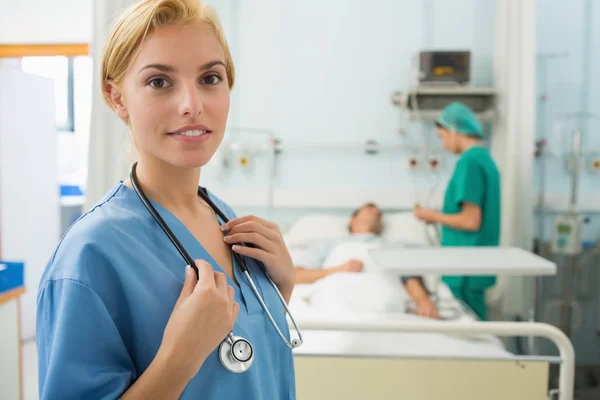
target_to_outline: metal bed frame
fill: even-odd
[[[574,349],[568,337],[559,329],[549,324],[526,322],[502,322],[376,321],[365,323],[353,320],[321,321],[299,321],[300,330],[371,332],[436,333],[455,335],[490,334],[504,337],[525,336],[545,337],[558,347],[559,357],[533,357],[529,356],[499,357],[433,357],[418,359],[412,357],[371,355],[361,356],[342,354],[304,354],[298,351],[294,354],[298,399],[396,399],[400,398],[423,399],[437,398],[452,399],[544,399],[573,400],[575,359]],[[560,367],[557,389],[550,389],[548,366],[556,362]]]

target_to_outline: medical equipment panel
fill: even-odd
[[[494,114],[496,96],[496,92],[493,88],[460,86],[459,85],[449,86],[431,86],[421,85],[410,89],[406,92],[396,92],[392,94],[392,103],[397,106],[408,111],[410,119],[415,120],[428,120],[432,121],[439,117],[440,112],[449,104],[457,101],[463,103],[472,109],[481,121],[486,122],[492,121]]]
[[[459,86],[461,87],[420,87],[410,90],[407,94],[406,103],[406,107],[411,113],[411,118],[426,119],[431,114],[431,119],[437,118],[442,110],[448,105],[453,102],[458,101],[465,104],[470,108],[483,120],[489,120],[488,112],[494,107],[494,100],[495,94],[493,90],[484,88],[471,88]]]
[[[471,71],[471,52],[466,50],[458,51],[424,51],[419,51],[417,63],[413,68],[414,76],[412,80],[412,87],[405,91],[397,91],[392,93],[391,100],[392,104],[408,111],[409,118],[413,120],[435,120],[446,106],[453,102],[461,102],[473,110],[481,121],[488,122],[493,120],[495,104],[495,89],[483,87],[474,87],[470,85]]]
[[[582,249],[581,227],[580,216],[576,213],[565,213],[567,214],[557,216],[554,221],[554,227],[552,241],[552,249],[553,253],[567,255],[576,255],[581,253]]]
[[[419,55],[419,82],[422,84],[465,84],[470,82],[470,69],[471,53],[468,51],[421,51]]]

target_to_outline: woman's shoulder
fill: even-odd
[[[40,285],[49,280],[67,279],[79,281],[85,284],[92,284],[99,273],[104,273],[108,269],[114,268],[114,254],[122,247],[127,248],[128,244],[133,236],[132,227],[145,227],[148,222],[148,217],[131,205],[126,194],[121,192],[126,189],[122,184],[118,184],[109,191],[103,198],[80,217],[70,226],[58,243],[46,266]]]

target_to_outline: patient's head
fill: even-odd
[[[372,203],[367,203],[354,211],[350,220],[349,227],[349,231],[354,234],[367,233],[381,234],[383,229],[382,218],[382,213],[378,206]]]

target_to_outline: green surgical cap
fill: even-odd
[[[453,102],[444,109],[436,122],[442,127],[448,130],[452,130],[461,134],[483,137],[483,129],[478,119],[473,111],[469,107],[462,103],[458,102]]]

